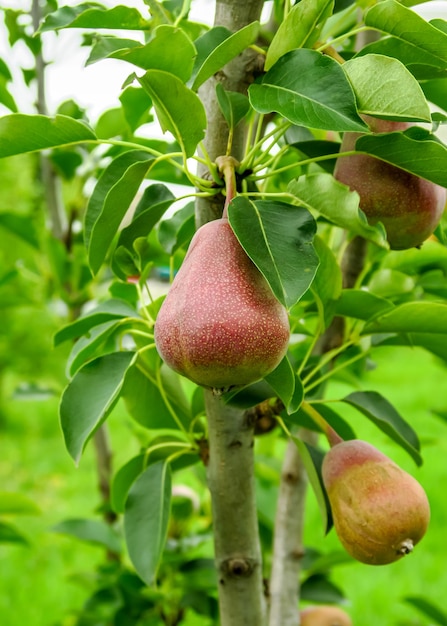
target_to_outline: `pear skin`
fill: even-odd
[[[387,232],[387,238],[391,248],[398,250],[418,247],[433,233],[441,218],[446,204],[447,194],[446,189],[427,180],[416,176],[374,157],[362,154],[337,158],[334,177],[360,195],[360,206],[371,224],[382,222]],[[362,116],[367,122],[374,133],[382,133],[407,130],[412,123],[387,121],[366,116]],[[342,139],[341,152],[355,150],[356,141],[363,134],[347,132]]]
[[[350,440],[338,444],[331,448],[324,458],[322,469],[322,476],[331,506],[335,529],[342,544],[350,555],[362,563],[377,565],[392,563],[412,551],[414,546],[421,540],[427,529],[430,516],[429,504],[423,488],[415,479],[369,443],[359,440]]]
[[[155,325],[155,342],[160,355],[171,368],[200,385],[218,390],[222,390],[255,382],[273,370],[286,354],[290,333],[287,310],[275,297],[266,280],[241,247],[225,217],[205,224],[195,233],[183,263],[159,312]]]
[[[322,605],[318,606],[307,607],[300,612],[300,626],[352,626],[352,622],[350,617],[346,612],[339,608],[334,606],[326,606]]]

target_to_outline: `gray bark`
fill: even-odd
[[[296,446],[293,442],[289,440],[283,464],[276,512],[272,568],[269,593],[270,601],[269,626],[297,626],[299,622],[299,613],[298,602],[300,590],[300,576],[302,559],[304,555],[303,534],[305,515],[305,501],[308,481],[306,470]],[[317,434],[302,430],[299,435],[303,440],[315,445],[317,438]]]
[[[260,546],[255,495],[254,458],[254,427],[245,414],[239,410],[224,405],[220,397],[214,395],[210,392],[206,392],[206,406],[209,423],[209,442],[210,454],[208,468],[208,482],[212,497],[213,524],[216,568],[218,575],[218,582],[221,626],[263,626],[266,622],[263,586],[261,550]]]
[[[67,220],[63,205],[61,187],[60,181],[50,161],[46,155],[39,153],[39,159],[40,175],[44,189],[44,193],[51,227],[51,231],[55,238],[63,241],[67,232]],[[40,50],[35,56],[35,63],[37,90],[36,103],[36,109],[39,114],[44,115],[48,115],[45,90],[45,71],[46,63]],[[41,17],[41,8],[39,0],[33,0],[31,10],[33,27],[35,31],[39,28]]]
[[[249,85],[253,80],[253,71],[255,70],[258,56],[253,50],[248,49],[238,57],[234,59],[199,88],[199,95],[204,105],[207,115],[208,125],[204,145],[212,161],[226,153],[228,134],[228,126],[220,111],[216,96],[216,84],[220,81],[226,90],[246,93]],[[262,0],[217,0],[216,4],[214,24],[225,27],[234,32],[259,19],[261,14],[263,4]],[[198,198],[196,204],[196,221],[198,227],[211,220],[221,217],[224,202],[224,198],[220,195],[211,199],[203,198]],[[232,155],[238,160],[242,159],[246,132],[244,125],[240,124],[234,132]],[[198,171],[199,176],[208,176],[205,166],[199,166]]]
[[[205,396],[209,433],[208,481],[212,500],[215,559],[219,583],[220,626],[266,626],[266,613],[262,574],[262,565],[255,496],[254,459],[254,427],[248,416],[244,412],[224,405],[221,398],[206,389]],[[204,145],[212,161],[226,154],[228,137],[228,127],[220,112],[215,93],[216,84],[219,80],[227,90],[245,93],[250,82],[257,55],[253,50],[247,50],[227,65],[200,88],[199,95],[205,107],[208,125]],[[234,32],[259,19],[263,5],[263,0],[216,0],[215,25],[224,26]],[[220,195],[211,199],[199,198],[196,203],[196,222],[198,227],[207,222],[221,217],[225,198]],[[243,155],[245,132],[244,124],[240,124],[234,134],[231,155],[239,160]],[[197,173],[201,176],[207,177],[207,169],[200,165]]]

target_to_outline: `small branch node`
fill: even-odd
[[[221,565],[221,569],[225,575],[234,578],[245,578],[251,576],[255,568],[256,564],[254,560],[241,557],[235,557],[223,561]]]

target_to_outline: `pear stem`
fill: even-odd
[[[344,441],[329,424],[323,417],[311,404],[306,401],[303,401],[302,408],[315,423],[321,428],[327,439],[331,447],[332,447]]]
[[[237,187],[235,169],[239,166],[239,162],[232,156],[219,156],[216,160],[217,167],[225,182],[226,196],[222,217],[224,218],[228,218],[228,207],[233,198],[237,196]]]

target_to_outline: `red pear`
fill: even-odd
[[[420,541],[427,529],[430,515],[429,504],[423,488],[415,479],[369,443],[359,440],[352,440],[336,444],[325,456],[322,468],[323,481],[330,501],[336,532],[345,549],[357,560],[368,564],[379,565],[393,562],[412,551],[414,546]]]
[[[338,158],[334,172],[335,178],[360,195],[360,207],[366,215],[370,223],[382,222],[387,232],[387,238],[391,248],[397,250],[420,246],[434,231],[441,218],[446,202],[446,189],[369,155],[359,154]],[[382,133],[405,130],[410,127],[411,123],[382,120],[367,116],[363,116],[374,133]],[[356,141],[363,134],[348,132],[344,134],[340,152],[355,150]]]
[[[266,280],[241,247],[225,217],[205,224],[194,235],[183,263],[158,314],[155,326],[155,342],[160,355],[171,368],[200,385],[220,390],[251,383],[262,378],[277,366],[286,353],[290,334],[287,310],[275,297]]]
[[[334,606],[314,606],[303,609],[300,613],[300,626],[352,626],[352,622],[351,619],[347,613],[339,608]]]

